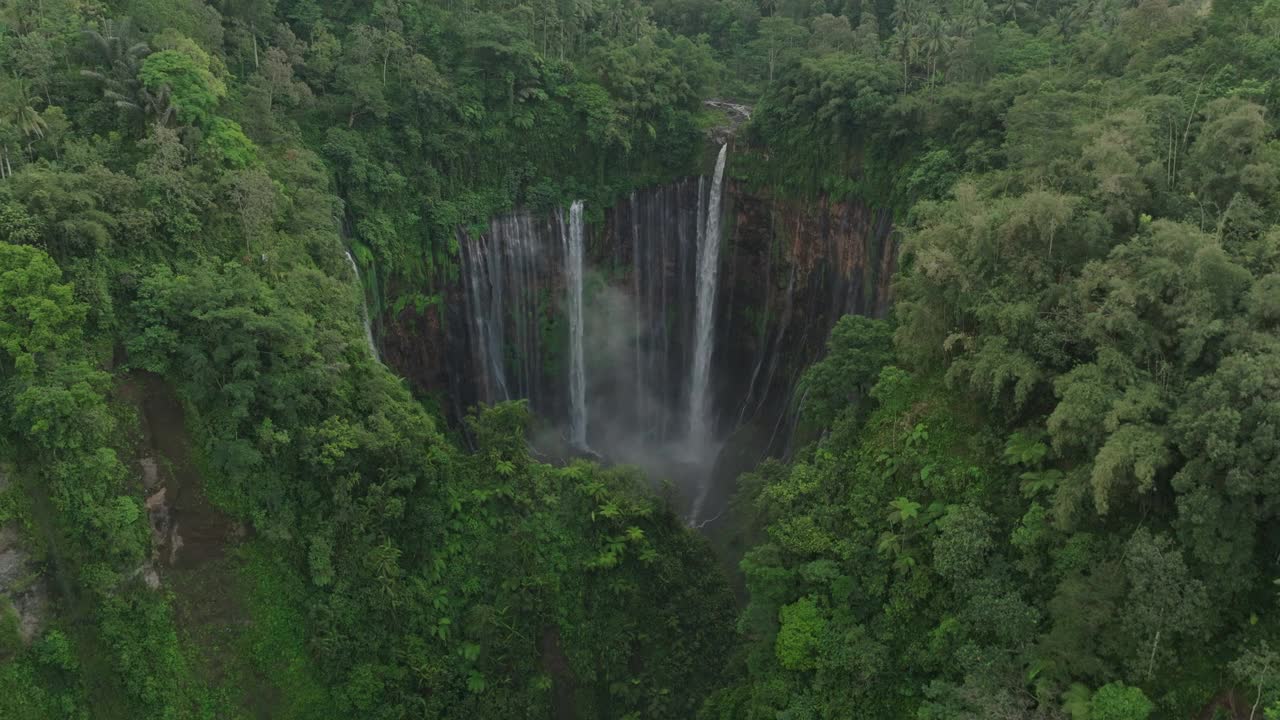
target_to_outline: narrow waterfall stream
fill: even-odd
[[[722,183],[728,148],[727,142],[721,148],[718,155],[708,200],[705,225],[698,242],[696,308],[693,361],[690,381],[689,432],[687,439],[687,453],[700,466],[698,485],[688,517],[689,524],[701,527],[698,521],[707,522],[701,516],[711,488],[714,460],[717,450],[713,448],[713,412],[710,392],[711,360],[714,349],[715,329],[715,306],[720,264]]]
[[[705,447],[712,436],[712,424],[709,386],[712,373],[712,352],[716,343],[716,286],[719,275],[719,225],[721,221],[721,200],[724,175],[724,159],[728,153],[728,143],[722,145],[716,163],[716,173],[712,178],[712,192],[707,202],[707,225],[698,240],[698,304],[694,317],[694,358],[689,383],[689,443],[694,448]]]
[[[697,282],[694,349],[690,383],[689,422],[689,443],[696,450],[702,450],[712,439],[711,397],[709,393],[711,358],[714,349],[715,301],[719,271],[719,261],[722,185],[728,147],[726,143],[720,149],[715,168],[708,201],[705,228],[698,242]]]
[[[361,301],[363,327],[371,357],[381,364],[381,359],[372,330],[371,322],[364,296],[364,291],[358,266],[349,250],[344,252],[352,270],[356,285],[360,293]]]
[[[568,312],[570,348],[569,358],[570,432],[571,444],[581,450],[587,450],[587,414],[583,340],[584,330],[583,307],[583,257],[584,251],[583,212],[583,201],[576,201],[571,205],[567,233],[562,224],[562,240],[565,250],[565,271],[569,302]]]

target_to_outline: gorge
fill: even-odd
[[[415,720],[1280,720],[1280,0],[1254,0],[802,0],[372,0],[10,0],[0,3],[0,691],[2,720]]]
[[[779,201],[733,181],[730,142],[717,148],[708,174],[638,191],[600,212],[580,203],[548,213],[519,210],[493,218],[483,232],[459,229],[462,276],[446,289],[444,307],[419,314],[410,308],[382,319],[385,360],[419,392],[445,398],[457,423],[473,404],[525,398],[549,431],[535,434],[535,445],[552,457],[588,451],[608,461],[639,465],[657,482],[671,480],[690,525],[705,522],[723,512],[735,472],[787,449],[799,401],[794,389],[800,373],[819,355],[831,327],[845,313],[884,317],[890,303],[889,282],[896,258],[891,213],[855,201],[803,203]],[[736,435],[731,456],[720,458],[725,442]]]

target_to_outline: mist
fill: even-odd
[[[714,519],[722,511],[721,503],[711,491],[714,465],[723,443],[710,437],[698,442],[690,431],[688,369],[673,359],[684,355],[656,342],[653,331],[630,289],[612,282],[596,268],[584,270],[584,333],[587,410],[586,447],[574,449],[568,421],[536,429],[529,440],[537,452],[548,457],[582,455],[608,465],[632,465],[642,470],[655,490],[669,488],[673,504],[686,523],[695,527]]]

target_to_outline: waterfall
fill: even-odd
[[[584,240],[582,210],[584,202],[576,201],[571,205],[568,232],[562,232],[565,272],[569,301],[568,309],[570,357],[569,368],[569,384],[571,444],[580,449],[587,449],[587,416],[583,340],[583,266]]]
[[[485,225],[457,227],[459,280],[445,289],[443,310],[419,324],[445,344],[421,343],[412,349],[429,355],[420,370],[421,385],[449,383],[457,423],[473,405],[527,398],[530,410],[556,433],[534,433],[532,443],[549,457],[596,455],[608,462],[640,466],[653,480],[671,484],[677,508],[691,527],[712,528],[727,505],[741,457],[787,454],[805,396],[795,388],[796,378],[820,353],[831,327],[845,312],[882,316],[889,300],[884,280],[893,272],[892,215],[855,201],[799,209],[749,194],[730,195],[727,146],[721,148],[707,173],[623,194],[611,207],[591,208],[604,216],[599,227],[586,228],[582,201],[549,210],[518,208],[491,218]],[[720,457],[724,437],[745,425],[742,437],[759,439]],[[404,344],[394,347],[388,340],[388,357],[404,361]],[[738,223],[727,220],[731,196]],[[433,355],[443,349],[443,364]]]
[[[722,184],[727,152],[727,143],[720,149],[711,186],[705,225],[698,242],[696,307],[693,363],[690,383],[689,424],[689,441],[695,451],[704,447],[711,438],[711,399],[709,395],[710,367],[714,343],[715,301],[719,269],[720,224]]]
[[[362,311],[362,319],[363,327],[371,357],[377,362],[381,362],[380,355],[373,334],[367,306],[364,299],[364,292],[357,263],[349,251],[343,251],[349,263],[353,272],[357,287],[360,291]]]
[[[635,415],[634,427],[642,434],[646,418],[644,405],[645,391],[644,372],[642,347],[644,335],[642,321],[642,293],[643,279],[641,269],[642,239],[636,191],[632,191],[630,197],[630,220],[632,244],[633,305],[634,311],[634,397],[633,408]]]
[[[501,256],[490,247],[490,239],[483,234],[468,242],[462,242],[462,270],[470,338],[478,367],[479,398],[489,404],[509,399],[503,359],[503,315],[504,309],[501,270]],[[502,239],[496,232],[500,220],[494,220],[492,224],[496,241]]]

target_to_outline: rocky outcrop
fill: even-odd
[[[725,121],[717,124],[708,129],[707,135],[710,142],[716,145],[722,145],[731,141],[741,126],[750,120],[753,110],[751,106],[745,105],[722,99],[708,99],[703,102],[704,107],[724,113]]]
[[[13,626],[9,623],[15,623],[19,640],[28,645],[39,633],[48,614],[49,600],[48,590],[38,562],[33,557],[17,523],[13,522],[0,526],[0,633],[8,632]],[[0,465],[0,493],[4,493],[10,485],[11,470]],[[4,642],[8,639],[0,636],[0,652],[4,651]]]
[[[149,587],[157,588],[165,570],[169,568],[196,568],[222,557],[227,547],[245,534],[244,528],[210,503],[203,490],[203,480],[195,464],[182,407],[170,386],[159,376],[141,371],[130,374],[117,390],[118,396],[137,407],[141,434],[136,463],[145,498],[144,504],[150,524],[152,557],[138,572]]]

